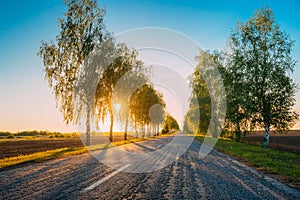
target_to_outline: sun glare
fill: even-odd
[[[121,105],[117,103],[116,103],[114,104],[113,105],[114,108],[118,113],[121,108]]]

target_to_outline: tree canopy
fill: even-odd
[[[63,18],[59,18],[58,22],[60,31],[55,40],[55,41],[44,42],[43,40],[38,54],[43,60],[45,73],[45,77],[48,81],[50,87],[53,91],[56,99],[57,105],[62,113],[64,121],[67,123],[74,122],[75,117],[74,112],[75,112],[74,103],[74,87],[77,76],[79,72],[79,68],[85,65],[85,60],[97,44],[99,44],[105,40],[107,34],[104,27],[103,18],[105,14],[105,9],[98,8],[96,1],[90,0],[80,0],[76,1],[70,0],[65,0],[64,2],[68,9]],[[87,117],[87,137],[89,134],[89,117]],[[89,116],[89,110],[86,110],[87,116]],[[87,145],[89,145],[89,140],[87,140]]]
[[[197,57],[198,63],[193,74],[190,77],[190,82],[192,90],[192,94],[190,98],[190,107],[188,112],[185,117],[184,130],[188,132],[195,133],[206,134],[207,132],[214,137],[218,137],[218,131],[216,130],[222,127],[219,127],[222,117],[218,116],[225,111],[223,107],[223,102],[222,98],[225,98],[225,91],[222,90],[223,81],[221,75],[218,73],[225,71],[221,63],[219,54],[217,52],[211,53],[208,51],[201,50]]]
[[[148,84],[144,84],[144,85],[135,91],[132,95],[130,99],[129,107],[130,109],[130,115],[132,119],[136,124],[141,126],[143,129],[145,125],[147,125],[151,123],[154,125],[158,125],[162,123],[164,121],[165,117],[165,113],[164,109],[166,105],[163,99],[163,98],[162,94],[158,93],[152,86]]]
[[[282,131],[287,130],[292,127],[298,118],[298,114],[291,109],[295,103],[295,94],[297,87],[289,75],[294,70],[295,62],[291,56],[292,47],[294,42],[290,38],[285,32],[281,31],[270,8],[258,9],[254,16],[244,23],[239,23],[229,39],[229,48],[230,61],[227,69],[231,77],[228,79],[229,91],[227,92],[229,97],[229,103],[234,107],[236,115],[234,118],[231,114],[231,121],[238,126],[242,123],[243,119],[247,119],[252,128],[265,128],[264,146],[267,147],[269,144],[270,127]]]
[[[179,130],[179,126],[177,121],[174,117],[169,114],[167,114],[163,127],[162,131],[163,135],[165,133],[169,133],[170,131]]]
[[[110,133],[109,140],[112,141],[113,126],[114,120],[113,104],[118,102],[114,102],[113,95],[114,89],[120,79],[125,76],[126,73],[133,71],[137,73],[142,71],[143,63],[142,61],[138,60],[137,55],[137,51],[133,49],[129,49],[125,44],[120,44],[117,48],[117,56],[104,71],[97,85],[95,96],[95,108],[98,112],[97,116],[98,120],[104,120],[108,113],[110,118]],[[123,89],[130,86],[127,83],[123,88]],[[123,107],[129,103],[127,102],[123,102]],[[128,80],[129,83],[134,80]]]

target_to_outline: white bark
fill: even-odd
[[[138,138],[138,133],[136,121],[135,122],[135,137]]]
[[[128,126],[129,116],[130,115],[126,114],[125,128],[124,133],[124,140],[127,140],[127,138]]]
[[[87,109],[86,125],[86,146],[90,146],[90,108]]]
[[[148,124],[147,127],[147,137],[150,137],[151,133],[150,132],[150,124]]]
[[[142,138],[146,137],[145,136],[145,127],[146,126],[142,125]]]
[[[265,130],[264,141],[263,145],[266,149],[269,145],[269,141],[270,133],[270,125],[268,124],[265,125]]]

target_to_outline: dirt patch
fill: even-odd
[[[300,130],[292,130],[290,131],[289,131],[285,134],[281,134],[277,132],[273,131],[271,131],[270,140],[270,147],[273,148],[280,150],[292,152],[296,153],[300,153]],[[265,134],[261,131],[254,134],[248,135],[240,141],[244,141],[249,143],[260,144],[262,145],[263,141],[263,134]]]

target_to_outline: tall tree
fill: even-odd
[[[172,116],[169,114],[167,114],[166,119],[164,123],[162,133],[165,134],[163,133],[168,133],[173,130],[179,130],[179,126],[176,119]]]
[[[114,88],[114,92],[113,97],[115,102],[116,102],[121,105],[120,106],[119,112],[117,116],[117,120],[123,124],[124,124],[124,140],[127,140],[128,127],[132,122],[132,120],[130,120],[130,112],[129,105],[130,99],[132,95],[136,90],[142,86],[148,81],[149,77],[149,72],[147,68],[143,67],[143,63],[141,61],[140,65],[128,72],[119,80],[117,84]]]
[[[210,53],[209,51],[205,51],[201,50],[198,57],[197,56],[198,64],[194,72],[190,78],[191,86],[193,90],[190,102],[190,109],[187,114],[185,118],[185,124],[184,128],[191,132],[204,134],[208,131],[213,137],[218,137],[221,121],[220,121],[222,117],[219,116],[221,112],[219,107],[222,103],[221,97],[224,92],[222,89],[223,82],[220,74],[219,73],[224,70],[220,60],[219,52]]]
[[[205,68],[206,60],[210,58],[210,54],[208,52],[200,51],[199,55],[197,58],[199,63],[198,64],[193,74],[191,75],[190,80],[193,91],[190,103],[191,108],[190,112],[194,111],[196,116],[198,111],[199,117],[198,115],[199,120],[198,127],[197,126],[198,131],[196,132],[200,133],[205,134],[208,128],[210,122],[211,114],[211,101],[210,97],[209,90],[205,81],[202,73],[201,68]]]
[[[145,130],[145,126],[151,124],[149,123],[153,123],[152,125],[158,129],[159,125],[159,124],[163,122],[165,116],[164,109],[166,105],[163,99],[163,98],[162,94],[158,93],[151,85],[147,84],[145,84],[133,93],[130,99],[129,106],[130,111],[130,115],[134,122],[142,128],[142,130],[143,134]]]
[[[239,141],[242,135],[244,135],[251,130],[251,124],[249,121],[251,117],[251,112],[248,108],[247,104],[248,104],[248,83],[245,79],[245,75],[246,71],[239,65],[236,64],[236,62],[239,58],[239,52],[234,52],[234,51],[230,54],[224,53],[223,58],[227,61],[224,62],[225,70],[222,71],[222,73],[225,89],[226,87],[227,108],[226,119],[224,128],[226,132],[227,136],[231,137],[237,141]]]
[[[251,113],[250,121],[253,126],[258,128],[263,127],[265,131],[263,147],[269,147],[270,128],[285,131],[294,125],[299,115],[291,109],[295,103],[295,99],[296,85],[289,76],[294,69],[295,63],[291,56],[293,42],[285,32],[281,31],[279,26],[276,22],[271,8],[258,9],[254,16],[244,23],[239,23],[230,38],[230,48],[229,52],[232,52],[233,60],[236,71],[243,72],[238,74],[234,78],[240,79],[243,84],[243,89],[234,88],[237,96],[241,92],[245,93],[247,101],[243,106],[246,108],[242,110]]]
[[[136,50],[130,49],[124,44],[119,44],[117,48],[117,56],[112,62],[104,71],[99,81],[96,89],[95,98],[95,107],[98,112],[98,119],[104,120],[107,115],[109,115],[110,121],[110,130],[109,139],[112,143],[113,137],[113,130],[114,120],[113,104],[118,102],[114,102],[113,95],[114,89],[116,85],[124,75],[132,70],[136,72],[139,68],[143,67],[143,63],[137,58],[138,55]]]
[[[54,92],[57,104],[62,112],[64,121],[68,124],[74,121],[74,99],[73,95],[74,89],[74,84],[80,67],[85,65],[84,61],[94,48],[98,44],[104,40],[105,36],[103,17],[105,14],[105,9],[99,9],[95,0],[80,0],[76,1],[70,0],[65,0],[64,3],[68,7],[68,11],[64,14],[64,18],[59,18],[58,22],[59,22],[60,33],[56,37],[55,41],[46,42],[42,41],[42,44],[38,53],[38,55],[42,57],[45,68],[45,77],[48,81],[50,87]],[[86,145],[90,145],[90,123],[91,111],[88,105],[85,111],[86,115]]]

